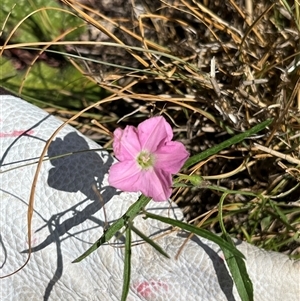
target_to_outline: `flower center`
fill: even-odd
[[[152,167],[153,167],[154,163],[154,155],[147,151],[141,151],[138,156],[137,158],[137,162],[139,166],[143,169],[148,169]]]

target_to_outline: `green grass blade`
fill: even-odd
[[[219,236],[208,231],[204,229],[201,229],[189,224],[174,219],[168,218],[150,213],[148,212],[143,212],[146,216],[146,218],[150,218],[155,219],[182,229],[193,233],[207,239],[212,241],[219,245],[222,249],[226,249],[233,254],[242,258],[244,258],[244,255],[238,250],[229,243]]]
[[[222,150],[227,148],[242,141],[246,138],[257,133],[258,132],[262,130],[266,127],[271,124],[273,120],[272,119],[268,119],[268,120],[256,125],[252,128],[248,130],[243,133],[236,135],[213,147],[193,156],[188,159],[184,165],[183,168],[188,168],[193,165],[204,160],[205,159],[215,154],[216,154]]]
[[[124,264],[123,281],[123,285],[121,301],[126,301],[129,290],[130,285],[131,267],[131,230],[129,225],[126,230],[125,252]],[[131,223],[130,221],[129,224]]]
[[[89,249],[76,259],[72,262],[75,263],[79,262],[82,260],[90,254],[97,249],[103,244],[107,242],[124,226],[136,216],[138,215],[142,208],[143,208],[148,204],[151,199],[142,195],[141,195],[137,202],[131,205],[125,214],[111,225],[103,234]]]
[[[277,216],[274,214],[276,218],[282,222],[287,228],[287,229],[296,233],[297,233],[297,229],[290,224],[286,216],[282,211],[278,205],[273,200],[269,200],[270,207],[277,213]],[[271,214],[273,215],[272,212]]]
[[[161,247],[148,237],[145,235],[139,230],[135,227],[134,228],[133,224],[129,226],[131,227],[131,229],[140,237],[146,242],[149,244],[160,253],[164,256],[168,258],[170,258],[170,257]]]

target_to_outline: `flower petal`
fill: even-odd
[[[124,130],[117,128],[114,132],[114,138],[113,147],[114,153],[117,159],[121,161],[134,159],[139,152],[140,152],[141,148],[138,137],[137,130],[134,126],[126,126]]]
[[[116,163],[110,167],[108,178],[108,181],[110,185],[118,189],[129,192],[135,192],[140,191],[141,181],[141,171],[137,165],[135,161],[122,161],[124,162],[120,162]]]
[[[153,153],[161,146],[167,142],[172,140],[173,136],[172,128],[168,122],[161,116],[156,116],[158,117],[153,117],[146,120],[139,124],[137,129],[140,142],[142,149]]]
[[[165,172],[161,170],[151,169],[152,170],[143,171],[142,178],[143,179],[140,183],[140,191],[146,196],[150,197],[155,201],[159,202],[163,201],[167,201],[171,195],[172,191],[172,181],[171,174]]]
[[[160,170],[151,169],[146,171],[140,170],[134,161],[123,161],[115,164],[110,167],[108,179],[109,184],[114,187],[123,191],[131,192],[135,192],[140,191],[146,196],[151,197],[155,201],[167,201],[172,193],[172,179],[170,174]]]
[[[189,156],[189,154],[186,150],[184,145],[182,143],[174,141],[169,141],[171,142],[168,142],[163,146],[158,149],[155,153],[155,161],[154,165],[156,169],[160,169],[171,174],[176,174],[181,168]]]

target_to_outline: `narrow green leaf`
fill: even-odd
[[[174,219],[168,218],[150,213],[148,212],[143,212],[146,216],[146,218],[150,218],[158,220],[163,222],[180,228],[193,233],[207,239],[212,241],[219,245],[222,249],[227,249],[231,252],[237,256],[244,258],[244,255],[238,250],[222,238],[219,236],[204,229],[201,229],[189,224]]]
[[[149,244],[160,253],[164,256],[168,258],[170,258],[170,257],[161,247],[148,237],[145,235],[139,230],[131,224],[130,226],[132,230],[146,242]]]
[[[250,278],[247,272],[247,271],[244,259],[243,259],[239,256],[237,256],[221,246],[226,261],[229,269],[232,276],[238,292],[242,301],[253,301],[253,286]],[[228,244],[229,243],[234,247],[235,247],[234,243],[232,241],[231,237],[227,234],[222,236],[227,240]]]
[[[124,215],[112,224],[94,244],[85,252],[79,257],[72,262],[75,263],[79,262],[101,246],[103,244],[107,242],[124,226],[136,216],[140,213],[141,209],[145,207],[149,202],[151,198],[146,197],[142,194],[139,199],[133,204],[132,204]]]
[[[297,232],[297,229],[290,224],[286,216],[273,200],[269,200],[269,203],[271,207],[277,214],[276,218],[277,218],[291,231]]]
[[[236,135],[213,147],[193,156],[188,159],[184,165],[183,168],[188,168],[193,165],[204,160],[205,159],[219,152],[224,149],[229,147],[242,141],[246,138],[257,133],[272,123],[273,119],[269,119],[257,125],[256,125],[252,128],[248,130],[243,133]]]
[[[237,256],[227,249],[220,246],[222,250],[227,264],[238,292],[242,301],[253,301],[253,288],[252,283],[247,271],[244,259],[239,256]],[[236,247],[231,238],[226,231],[223,221],[223,211],[222,209],[224,200],[229,193],[225,192],[222,196],[220,200],[219,209],[219,221],[222,232],[223,239],[227,241],[232,247],[236,249]]]
[[[126,232],[125,251],[124,265],[123,280],[123,285],[121,301],[126,301],[129,290],[130,285],[131,267],[131,231],[130,226],[129,226],[126,228]],[[130,225],[131,222],[129,222],[129,225]]]

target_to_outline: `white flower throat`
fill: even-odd
[[[153,154],[146,150],[144,150],[140,152],[137,157],[137,162],[140,167],[145,170],[152,168],[154,165],[155,158]]]

